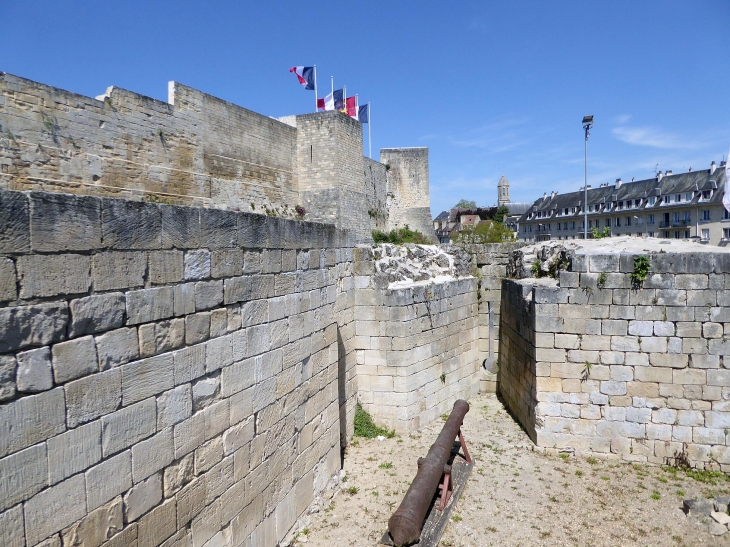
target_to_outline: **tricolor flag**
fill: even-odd
[[[357,119],[362,123],[369,123],[369,102],[365,105],[361,106],[358,108]]]
[[[314,67],[295,66],[290,69],[290,73],[294,72],[296,75],[300,84],[304,86],[305,90],[315,90],[315,84]]]
[[[725,182],[723,200],[723,204],[726,210],[730,212],[730,150],[727,157],[725,168]]]
[[[318,109],[327,111],[332,110],[343,110],[343,91],[341,88],[340,90],[336,90],[332,93],[328,94],[325,98],[317,98],[317,105]]]
[[[345,105],[344,100],[345,98],[343,89],[333,91],[334,101],[334,109],[339,111],[343,111],[345,109]]]

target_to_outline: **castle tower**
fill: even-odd
[[[498,206],[506,205],[510,202],[509,191],[509,182],[503,174],[498,183]]]

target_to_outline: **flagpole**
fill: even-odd
[[[314,112],[316,113],[318,109],[318,98],[317,85],[316,64],[314,66],[314,80],[315,100],[315,110]]]
[[[368,103],[368,129],[369,151],[369,158],[372,159],[372,154],[371,133],[371,114],[370,103]]]

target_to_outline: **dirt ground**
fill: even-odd
[[[440,543],[444,546],[716,546],[730,546],[730,531],[720,538],[709,534],[707,525],[682,512],[682,499],[730,494],[730,482],[704,483],[687,476],[683,471],[618,461],[545,454],[535,450],[528,436],[510,416],[495,395],[483,394],[470,401],[471,408],[465,419],[463,429],[475,466]],[[318,546],[376,546],[387,527],[387,520],[400,503],[416,471],[416,458],[425,455],[444,423],[439,421],[426,427],[418,434],[388,439],[358,439],[347,451],[345,458],[345,479],[331,504],[308,517],[309,522],[292,544]]]

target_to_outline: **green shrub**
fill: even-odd
[[[382,243],[403,244],[407,243],[422,244],[432,244],[420,231],[411,230],[407,224],[404,228],[400,228],[396,230],[392,230],[388,233],[377,230],[372,230],[372,235],[373,239],[376,244]]]
[[[474,227],[465,227],[458,233],[454,239],[455,243],[475,244],[492,243],[498,243],[516,240],[512,231],[501,222],[493,221],[482,221]]]

